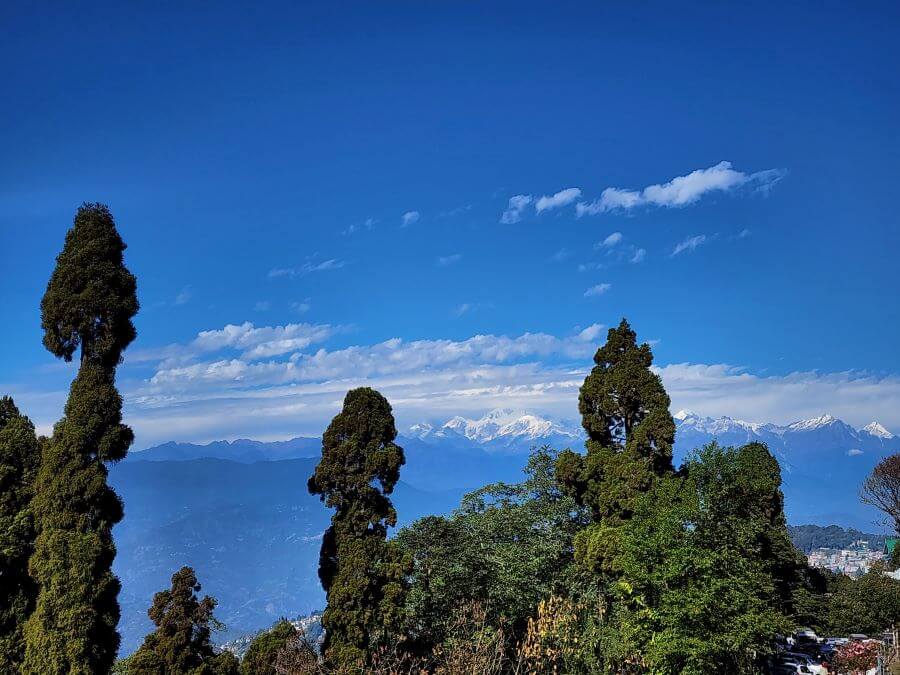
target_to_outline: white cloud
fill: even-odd
[[[567,188],[558,192],[551,196],[543,196],[538,199],[535,205],[538,214],[546,210],[562,207],[572,203],[582,195],[581,188]]]
[[[520,222],[524,210],[533,200],[533,196],[521,194],[509,198],[508,207],[502,214],[500,219],[500,223],[505,224],[514,224]]]
[[[562,418],[577,419],[578,390],[592,365],[591,358],[604,337],[604,327],[596,323],[561,337],[543,333],[525,333],[517,336],[477,335],[461,340],[394,340],[331,349],[315,345],[340,331],[339,327],[305,324],[259,327],[247,323],[204,332],[188,343],[145,352],[143,359],[135,359],[136,352],[128,353],[118,381],[125,397],[125,418],[138,434],[137,449],[168,440],[195,441],[244,437],[270,439],[319,434],[339,408],[345,391],[356,386],[372,386],[383,392],[392,403],[400,425],[458,414],[476,416],[493,407],[519,407]],[[895,433],[900,431],[900,376],[852,372],[810,372],[764,375],[726,364],[674,363],[657,368],[672,400],[672,410],[688,408],[713,417],[727,415],[751,421],[784,424],[830,412],[858,428],[875,418]],[[7,387],[44,432],[60,417],[66,391],[36,392]],[[136,379],[135,371],[153,357],[153,377]]]
[[[848,450],[846,454],[849,456],[858,456],[864,454],[862,450],[857,448],[853,448]]]
[[[678,243],[673,250],[671,254],[671,258],[685,252],[692,252],[707,241],[706,235],[698,235],[689,237]]]
[[[696,170],[684,176],[679,176],[664,184],[654,184],[639,190],[635,190],[610,187],[603,190],[599,199],[591,202],[579,202],[576,206],[576,213],[579,217],[585,215],[595,215],[609,211],[626,211],[640,206],[681,207],[694,203],[706,194],[716,191],[728,191],[742,186],[753,187],[765,193],[787,173],[781,169],[771,169],[748,174],[733,169],[730,162],[722,161],[714,166]]]
[[[598,243],[594,248],[610,248],[614,247],[619,244],[623,240],[623,236],[621,232],[614,232],[609,235],[601,242]]]
[[[460,261],[462,258],[462,254],[451,254],[451,255],[439,257],[437,259],[437,265],[441,267],[445,267],[453,264]]]
[[[275,326],[256,327],[250,322],[245,322],[239,325],[229,324],[220,329],[201,331],[194,340],[186,345],[172,345],[157,356],[164,359],[162,364],[183,362],[204,354],[225,350],[243,351],[241,358],[250,359],[282,354],[322,342],[344,329],[326,324],[295,323]],[[135,354],[130,354],[128,359],[134,361]],[[137,360],[141,360],[138,353]]]
[[[612,287],[612,285],[608,283],[602,283],[591,287],[586,290],[583,297],[597,297],[602,295],[608,292]]]
[[[401,226],[404,227],[414,224],[419,221],[420,217],[420,213],[417,211],[406,211],[401,217]]]
[[[308,312],[311,308],[311,298],[306,298],[301,301],[295,301],[291,303],[291,309],[298,313],[304,313]]]
[[[672,409],[689,409],[714,417],[730,415],[754,422],[771,422],[782,424],[818,416],[826,411],[859,428],[872,419],[878,419],[890,429],[900,431],[900,375],[879,376],[855,371],[828,373],[810,371],[768,376],[755,374],[742,368],[724,364],[712,365],[684,363],[668,365],[658,369],[673,403]]]
[[[344,235],[351,235],[358,231],[363,230],[361,229],[371,230],[377,222],[376,220],[370,217],[365,219],[365,221],[361,224],[354,223],[348,226],[342,233]]]
[[[584,341],[591,342],[596,342],[605,328],[603,324],[596,323],[587,327],[578,333],[578,338]]]
[[[333,258],[318,262],[310,260],[306,261],[301,267],[279,268],[274,268],[269,271],[267,276],[271,279],[282,278],[289,278],[291,279],[304,276],[317,272],[334,270],[342,268],[346,265],[345,261],[336,258]]]
[[[645,259],[646,255],[646,250],[642,248],[639,248],[634,251],[634,253],[630,259],[630,263],[636,264],[641,262]]]
[[[737,238],[742,239],[750,236],[751,235],[751,231],[752,230],[745,228],[739,232],[737,236]]]

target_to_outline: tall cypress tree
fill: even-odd
[[[131,320],[138,310],[135,277],[125,268],[123,256],[126,247],[106,205],[84,204],[77,212],[41,304],[45,347],[58,357],[70,362],[80,348],[80,368],[70,390],[63,417],[55,426],[52,439],[44,446],[33,507],[38,533],[29,569],[40,588],[34,612],[25,627],[26,649],[24,673],[85,675],[109,672],[119,647],[117,596],[121,585],[110,569],[115,555],[111,529],[123,516],[122,502],[107,483],[107,464],[124,458],[133,439],[132,430],[121,422],[122,400],[115,386],[115,373],[123,351],[137,334]]]
[[[409,562],[396,546],[386,541],[387,527],[396,525],[396,512],[388,497],[399,479],[399,469],[405,462],[403,450],[394,443],[397,433],[390,405],[381,394],[370,388],[359,388],[347,392],[341,412],[334,418],[323,436],[322,458],[308,484],[310,493],[321,497],[327,506],[336,509],[322,542],[319,573],[328,600],[322,621],[325,632],[323,651],[327,664],[341,672],[362,671],[374,650],[384,638],[386,627],[398,625],[402,609],[405,577],[409,570]]]
[[[33,609],[37,588],[28,573],[28,561],[34,546],[34,529],[30,509],[30,502],[33,495],[34,483],[40,460],[40,445],[33,425],[28,418],[21,414],[11,398],[5,396],[0,399],[0,672],[19,672],[25,649],[23,630],[25,622]]]
[[[656,479],[672,472],[672,451],[675,433],[674,421],[669,411],[670,400],[658,375],[651,370],[653,357],[649,344],[637,344],[636,334],[624,318],[618,327],[609,330],[606,343],[594,354],[595,366],[585,380],[579,395],[579,409],[582,415],[582,424],[588,436],[585,456],[566,450],[557,459],[557,478],[567,493],[593,511],[594,523],[576,537],[576,557],[590,568],[606,569],[614,556],[617,527],[633,513],[636,498],[651,488]]]

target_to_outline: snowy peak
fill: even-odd
[[[758,430],[761,425],[751,423],[725,416],[719,418],[705,417],[688,410],[680,410],[673,415],[679,428],[692,429],[696,431],[714,435],[732,433],[742,433],[751,434]]]
[[[888,440],[895,438],[895,435],[886,429],[886,428],[876,421],[873,421],[864,427],[861,431],[865,432],[872,436]]]
[[[817,429],[838,424],[846,426],[842,421],[829,414],[824,414],[817,417],[805,420],[798,421],[790,424],[787,428],[792,431],[805,431]]]
[[[538,416],[527,411],[508,408],[500,408],[491,411],[478,419],[470,419],[460,416],[456,416],[447,421],[436,430],[430,424],[416,424],[409,428],[409,435],[423,439],[429,436],[445,436],[457,434],[477,443],[488,444],[498,442],[502,444],[524,441],[535,441],[540,439],[561,438],[580,440],[582,436],[578,427]]]

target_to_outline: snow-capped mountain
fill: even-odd
[[[890,432],[878,422],[874,421],[863,427],[862,431],[864,431],[873,436],[888,440],[896,438],[894,434]]]
[[[545,443],[564,446],[581,444],[584,436],[580,428],[576,425],[542,417],[524,410],[503,408],[492,410],[479,419],[470,419],[460,416],[455,416],[438,427],[427,423],[416,424],[410,427],[406,435],[424,441],[446,439],[455,440],[466,439],[472,443],[494,449],[520,449],[527,450],[530,446]]]
[[[878,511],[859,502],[859,486],[879,460],[893,452],[900,452],[900,439],[876,421],[858,429],[831,415],[826,414],[784,425],[748,422],[727,417],[711,418],[687,411],[680,411],[674,415],[676,423],[676,467],[688,452],[714,440],[722,445],[736,446],[753,441],[765,442],[782,466],[782,487],[789,519],[795,522],[809,522],[821,524],[840,522],[860,528],[880,526]]]
[[[755,423],[725,417],[715,418],[701,416],[690,411],[682,410],[674,414],[677,431],[677,445],[684,451],[715,439],[722,445],[732,445],[754,441],[766,442],[772,450],[794,457],[808,453],[817,453],[820,458],[829,451],[839,450],[857,455],[866,452],[900,451],[900,440],[878,422],[873,422],[859,430],[828,413],[809,419],[796,421],[786,425]]]

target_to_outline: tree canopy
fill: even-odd
[[[299,632],[289,620],[282,619],[270,629],[261,633],[254,638],[243,658],[241,665],[241,675],[276,675],[275,665],[280,653],[291,645],[299,636]]]
[[[490,625],[506,625],[511,639],[521,638],[528,621],[540,601],[552,594],[562,592],[572,575],[572,545],[574,534],[587,523],[586,512],[560,490],[553,473],[556,452],[547,447],[534,450],[527,463],[525,481],[515,484],[498,483],[486,486],[465,496],[460,507],[449,517],[427,516],[400,531],[397,541],[414,561],[412,582],[407,601],[408,630],[419,650],[433,648],[447,638],[456,613],[474,602],[483,609]]]
[[[44,446],[32,506],[38,533],[29,569],[40,588],[35,609],[25,626],[26,650],[23,672],[84,674],[109,672],[119,646],[117,597],[120,586],[111,569],[115,553],[111,529],[123,516],[122,502],[108,484],[106,462],[123,459],[133,439],[132,430],[121,422],[122,400],[115,386],[115,372],[123,351],[136,335],[131,319],[138,310],[135,279],[124,265],[124,245],[109,210],[101,204],[85,204],[78,210],[41,304],[45,346],[57,356],[70,361],[79,346],[81,350],[80,370],[72,384],[62,420],[56,424],[52,437]]]
[[[23,627],[33,608],[37,592],[36,586],[28,573],[28,561],[33,551],[35,533],[30,507],[40,456],[40,446],[32,422],[19,411],[11,397],[0,397],[0,672],[15,672],[20,669],[25,649]]]
[[[370,388],[359,388],[347,392],[342,410],[331,422],[323,437],[322,457],[308,483],[309,493],[320,496],[327,506],[335,509],[330,526],[324,534],[320,557],[319,575],[326,593],[327,605],[322,621],[325,632],[323,651],[327,663],[343,670],[359,670],[365,665],[378,645],[383,644],[388,628],[401,625],[405,579],[409,563],[398,547],[386,541],[387,528],[396,524],[396,512],[388,497],[399,479],[400,468],[405,462],[403,450],[394,443],[397,434],[390,404],[381,394]]]
[[[585,456],[566,449],[557,460],[556,473],[565,490],[580,503],[591,509],[595,521],[576,537],[576,558],[588,569],[612,574],[618,527],[632,515],[637,499],[652,488],[655,481],[672,472],[672,449],[675,431],[674,421],[669,411],[670,400],[658,375],[651,370],[652,352],[648,344],[638,345],[635,333],[624,318],[618,327],[609,330],[606,343],[594,354],[595,366],[585,380],[579,395],[579,409],[582,415],[582,424],[588,435]]]
[[[128,662],[127,673],[133,675],[238,675],[237,662],[231,654],[218,655],[214,652],[211,642],[211,630],[224,627],[213,616],[216,600],[208,596],[199,597],[201,586],[193,569],[189,567],[183,567],[172,576],[171,588],[156,593],[148,615],[157,628],[147,636],[141,646]]]

